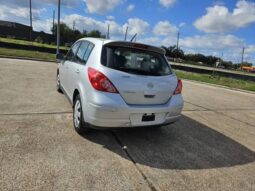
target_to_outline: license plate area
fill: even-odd
[[[156,121],[155,120],[155,114],[153,113],[151,114],[144,114],[142,117],[142,122]]]

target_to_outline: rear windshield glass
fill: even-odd
[[[171,74],[171,70],[169,65],[165,59],[161,54],[156,53],[137,49],[131,48],[120,47],[112,46],[105,46],[103,49],[102,54],[101,61],[104,66],[117,70],[125,72],[139,75],[160,76],[170,75]]]

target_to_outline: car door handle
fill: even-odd
[[[76,69],[76,73],[79,73],[80,72],[79,69]]]

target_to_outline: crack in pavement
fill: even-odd
[[[148,178],[137,165],[136,161],[134,159],[128,151],[127,148],[121,141],[115,132],[111,131],[112,134],[114,138],[119,145],[133,164],[134,164],[135,167],[141,175],[148,185],[151,191],[157,191],[156,187],[153,184]]]
[[[112,135],[121,148],[125,153],[126,155],[129,159],[133,163],[135,167],[141,175],[148,185],[151,191],[157,191],[158,189],[154,186],[153,182],[149,180],[149,179],[144,172],[140,169],[135,160],[129,152],[127,146],[124,145],[121,141],[117,134],[113,131],[111,131]],[[190,191],[190,189],[188,187],[185,183],[184,181],[184,183],[185,189]]]
[[[245,124],[252,127],[255,127],[254,125],[247,122],[245,122],[234,117],[227,115],[223,113],[220,112],[225,111],[243,111],[238,109],[232,110],[216,110],[204,107],[205,106],[201,106],[197,104],[196,104],[186,101],[185,102],[190,104],[204,109],[203,111],[202,109],[202,113],[204,111],[209,111],[214,112],[218,114],[220,114],[224,116],[237,121]],[[255,110],[248,110],[251,111],[255,111]],[[198,111],[200,111],[199,109]]]

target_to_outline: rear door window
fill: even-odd
[[[103,49],[102,54],[101,61],[104,66],[117,70],[140,75],[157,76],[162,76],[169,75],[172,73],[169,65],[165,59],[164,56],[158,53],[138,49],[122,47],[110,46],[105,46]]]
[[[90,43],[88,46],[88,47],[84,56],[84,60],[86,63],[94,47],[94,45]]]

